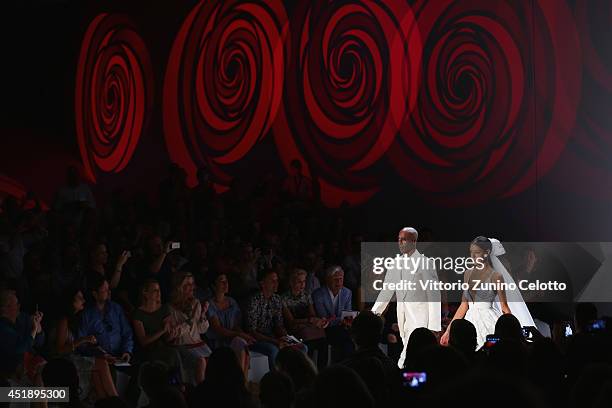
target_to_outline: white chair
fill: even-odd
[[[248,374],[248,381],[250,382],[259,383],[261,379],[269,370],[268,357],[258,352],[250,351],[250,364]]]

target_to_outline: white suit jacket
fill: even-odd
[[[403,308],[419,307],[425,304],[429,305],[426,309],[428,314],[427,318],[420,321],[427,321],[427,328],[433,331],[441,331],[441,311],[440,294],[438,290],[422,290],[419,281],[438,280],[437,272],[433,264],[427,267],[426,257],[415,250],[410,257],[413,258],[421,257],[423,258],[413,274],[410,269],[388,269],[384,281],[386,283],[397,283],[403,280],[415,282],[416,286],[415,291],[401,290],[381,290],[379,294],[376,302],[372,308],[372,312],[380,314],[384,311],[395,293],[397,303],[398,316],[403,313]]]

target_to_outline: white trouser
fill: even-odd
[[[423,327],[427,328],[429,321],[429,307],[427,302],[397,302],[397,316],[399,331],[403,344],[403,349],[397,364],[400,369],[404,366],[407,345],[411,334],[416,328]]]

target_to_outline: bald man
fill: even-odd
[[[441,307],[439,291],[430,290],[426,291],[418,289],[413,291],[405,290],[381,290],[371,312],[383,314],[395,293],[397,304],[397,318],[399,331],[403,344],[403,349],[398,362],[398,367],[403,368],[406,354],[406,346],[411,333],[417,328],[424,327],[434,331],[441,331]],[[418,231],[411,227],[405,227],[398,233],[398,243],[401,254],[416,259],[423,256],[422,262],[410,262],[408,269],[388,269],[385,278],[384,283],[397,283],[403,280],[415,282],[417,288],[420,288],[419,280],[425,281],[430,280],[438,280],[437,273],[433,265],[427,266],[426,257],[418,252],[416,245],[418,238]],[[413,269],[412,265],[417,265]]]

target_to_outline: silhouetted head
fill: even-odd
[[[261,380],[259,397],[263,408],[290,408],[292,405],[295,398],[295,393],[293,384],[291,379],[287,374],[276,371],[272,371],[265,374]]]
[[[221,347],[214,350],[209,359],[207,364],[205,376],[206,380],[204,380],[213,387],[217,386],[225,389],[230,388],[242,388],[244,385],[244,374],[234,351],[228,347]]]
[[[286,374],[292,379],[296,392],[312,385],[317,375],[317,370],[312,361],[302,352],[291,347],[285,347],[278,352],[275,362],[275,366],[277,370]]]
[[[451,383],[465,373],[468,365],[466,358],[462,353],[452,347],[444,347],[439,345],[435,345],[424,349],[418,353],[410,363],[409,367],[412,371],[419,372],[427,372],[427,378],[426,388],[431,390],[441,385]]]
[[[342,365],[334,365],[325,369],[317,376],[314,386],[314,406],[321,408],[336,408],[341,407],[364,408],[374,408],[374,400],[368,389],[363,381],[355,371]]]
[[[495,326],[495,335],[501,339],[507,339],[519,341],[523,341],[523,336],[522,327],[518,319],[514,315],[510,314],[502,314],[498,319]]]
[[[477,334],[475,326],[468,320],[464,319],[456,319],[451,324],[449,336],[449,344],[461,351],[469,358],[475,351],[477,346]]]
[[[406,347],[406,361],[407,363],[412,360],[420,353],[425,349],[434,346],[438,344],[437,340],[435,336],[428,328],[421,327],[414,330],[411,334],[408,340]]]
[[[376,347],[381,339],[384,323],[382,318],[370,311],[363,311],[353,321],[351,328],[351,335],[355,344],[358,348],[371,347]]]

